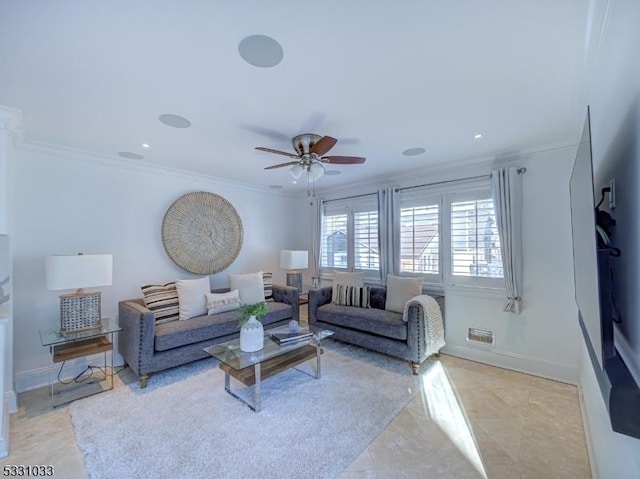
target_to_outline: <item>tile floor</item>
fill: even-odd
[[[424,365],[421,374],[422,389],[416,396],[342,475],[340,479],[374,478],[591,478],[576,387],[449,356],[442,354],[439,359]],[[42,388],[19,395],[19,412],[11,417],[10,456],[0,460],[0,467],[9,464],[55,465],[55,477],[73,479],[86,477],[82,457],[77,448],[67,406],[51,410],[47,388]],[[116,376],[116,387],[122,387],[122,381]]]

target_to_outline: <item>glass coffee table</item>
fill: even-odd
[[[233,340],[205,348],[203,350],[220,361],[219,367],[225,372],[225,390],[230,394],[244,403],[257,413],[261,410],[261,381],[266,379],[314,358],[316,359],[315,378],[319,379],[321,375],[321,355],[323,351],[320,346],[321,340],[333,335],[332,331],[321,329],[312,329],[313,334],[311,337],[282,345],[271,339],[270,334],[275,331],[284,331],[287,327],[265,330],[264,349],[254,352],[244,352],[240,350],[239,339]],[[230,376],[232,376],[249,388],[253,387],[252,400],[246,399],[232,391],[230,385]]]

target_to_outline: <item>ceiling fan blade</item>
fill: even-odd
[[[366,158],[362,157],[340,156],[329,156],[321,158],[321,161],[331,164],[361,164],[365,162]]]
[[[278,154],[292,158],[299,158],[299,156],[295,154],[282,151],[264,147],[255,147],[255,149],[262,151]]]
[[[299,161],[291,161],[293,162],[288,162],[270,166],[263,169],[267,170],[274,169],[287,166],[299,164]]]
[[[314,153],[319,156],[321,156],[328,152],[337,142],[337,139],[328,136],[324,136],[315,143],[311,149],[310,153]]]

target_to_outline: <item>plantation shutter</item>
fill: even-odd
[[[371,280],[378,280],[380,264],[379,227],[378,194],[368,194],[360,196],[323,202],[322,213],[321,242],[321,252],[320,259],[321,269],[326,273],[334,269],[342,269],[351,271],[360,270],[367,272],[366,277]]]
[[[457,282],[466,282],[463,278],[480,278],[499,279],[503,278],[503,270],[500,243],[493,202],[490,190],[450,195],[450,231],[451,277],[458,277]]]
[[[441,277],[440,230],[440,210],[441,196],[430,194],[423,190],[413,190],[400,193],[400,260],[399,269],[401,274],[417,274],[425,277],[425,281],[439,282]]]

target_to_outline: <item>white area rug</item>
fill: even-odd
[[[217,366],[217,360],[208,359],[151,376],[147,389],[139,389],[137,382],[73,403],[70,408],[78,445],[84,456],[85,465],[90,478],[222,478],[233,477],[256,478],[329,478],[338,476],[366,447],[407,403],[417,388],[417,381],[406,362],[329,340],[325,341],[322,362],[322,377],[319,381],[296,370],[289,370],[262,383],[262,411],[257,414],[224,391],[224,374]],[[232,379],[232,390],[243,386]],[[301,366],[311,371],[311,361]]]

